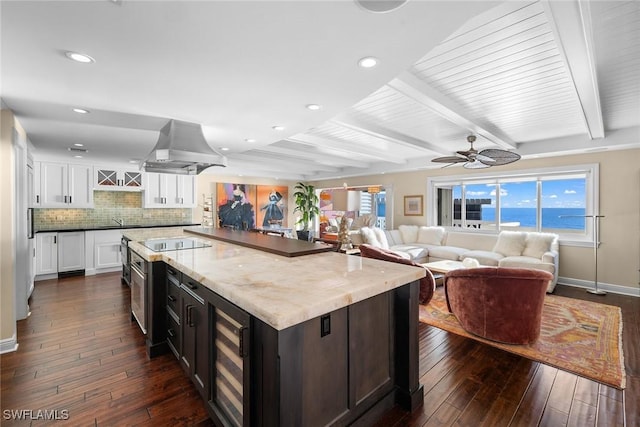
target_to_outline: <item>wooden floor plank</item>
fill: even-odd
[[[136,324],[131,321],[128,288],[120,284],[119,274],[110,274],[37,282],[31,301],[31,316],[17,324],[19,351],[0,356],[0,409],[68,409],[71,417],[66,424],[75,426],[118,425],[188,425],[211,426],[204,403],[174,357],[168,354],[149,360],[146,355],[144,338]],[[626,413],[626,427],[640,427],[640,299],[609,294],[603,298],[560,285],[555,290],[560,295],[596,301],[621,307],[623,314],[623,342],[628,385],[624,392],[424,324],[419,325],[420,380],[425,390],[424,406],[410,414],[394,406],[375,425],[379,427],[436,425],[491,426],[565,425],[570,426],[621,426]],[[58,422],[19,422],[2,419],[2,425],[65,425]]]

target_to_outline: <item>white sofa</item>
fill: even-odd
[[[366,243],[389,250],[418,263],[424,263],[445,260],[462,261],[466,258],[475,258],[481,265],[492,266],[540,269],[552,273],[555,278],[548,284],[547,292],[552,293],[557,282],[559,257],[558,252],[558,235],[549,233],[503,231],[498,234],[458,231],[448,231],[441,227],[432,227],[408,225],[402,225],[396,230],[386,230],[364,227],[357,232],[350,232],[350,237],[355,245]]]

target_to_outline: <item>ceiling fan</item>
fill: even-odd
[[[520,155],[509,151],[498,149],[486,149],[479,152],[472,147],[476,139],[476,135],[468,135],[467,140],[471,145],[469,150],[455,152],[460,156],[448,156],[432,159],[433,162],[442,163],[449,163],[444,167],[464,162],[463,167],[467,169],[477,169],[508,164],[516,161],[520,159]]]

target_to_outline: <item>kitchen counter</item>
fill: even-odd
[[[419,279],[426,274],[426,269],[333,252],[323,252],[297,256],[277,255],[278,245],[291,250],[289,239],[248,232],[216,232],[211,236],[201,229],[175,227],[124,231],[129,240],[129,249],[148,261],[140,294],[145,302],[147,350],[150,358],[167,351],[173,353],[203,398],[209,414],[216,425],[370,425],[395,404],[410,412],[424,401],[424,391],[419,382],[418,307]],[[142,244],[145,239],[191,237],[207,241],[211,247],[155,252]],[[316,243],[295,241],[295,248],[317,248]],[[233,238],[249,247],[209,237]],[[262,245],[268,250],[256,249]]]
[[[207,238],[201,234],[195,235],[179,227],[166,229],[126,230],[123,235],[131,239],[128,247],[150,262],[163,261],[195,279],[214,292],[277,330],[281,330],[327,313],[394,289],[424,277],[426,271],[414,267],[332,252],[328,252],[295,257],[287,257],[255,249]],[[211,247],[196,249],[155,252],[142,245],[140,241],[153,238],[178,237],[182,236],[195,237],[210,241]],[[260,236],[271,239],[284,239],[277,236]]]
[[[130,224],[132,225],[125,224],[124,226],[114,225],[92,226],[62,226],[45,229],[39,229],[35,231],[36,233],[59,232],[89,231],[104,230],[126,230],[130,229],[153,228],[175,227],[196,226],[201,224],[191,223],[185,223],[181,224]]]

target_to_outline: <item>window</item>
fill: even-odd
[[[578,167],[552,168],[534,171],[428,178],[428,189],[430,196],[427,201],[427,214],[429,223],[448,227],[457,227],[489,233],[510,230],[553,232],[559,234],[564,244],[571,243],[578,245],[589,244],[593,241],[590,222],[585,220],[585,215],[597,214],[597,193],[598,169],[597,165],[583,165]]]

